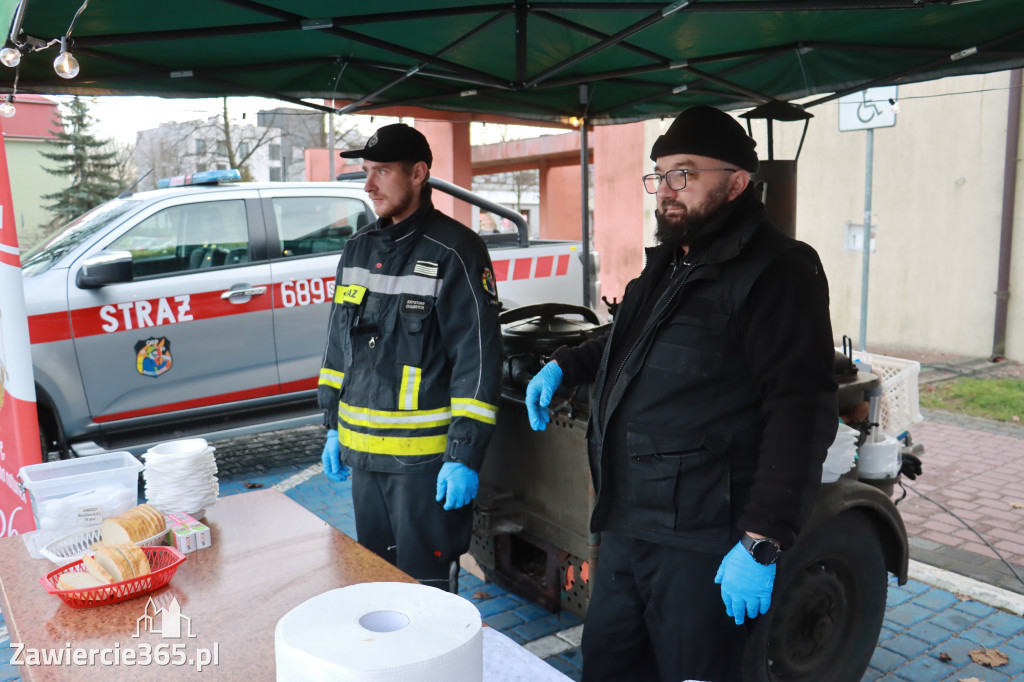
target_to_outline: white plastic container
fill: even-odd
[[[18,475],[29,494],[36,528],[51,540],[99,524],[102,520],[136,506],[138,498],[138,475],[143,466],[130,452],[111,452],[85,457],[31,465],[21,468]]]
[[[858,463],[858,477],[862,479],[869,479],[874,480],[895,478],[899,472],[901,464],[900,460],[901,442],[891,436],[887,436],[884,440],[876,443],[868,442],[861,445],[858,452],[859,456]]]

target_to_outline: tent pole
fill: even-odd
[[[1011,261],[1014,219],[1016,208],[1017,167],[1020,136],[1021,101],[1022,69],[1016,69],[1010,72],[1010,81],[1002,199],[1002,209],[997,276],[996,300],[992,360],[1005,356],[1009,297],[1011,293]]]
[[[591,299],[591,286],[592,272],[589,213],[589,177],[588,128],[589,120],[586,114],[586,108],[588,101],[588,89],[586,85],[580,85],[580,97],[584,110],[580,131],[581,197],[581,218],[583,277],[583,306],[590,308],[595,304]]]

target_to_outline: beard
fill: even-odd
[[[385,203],[379,206],[375,206],[379,217],[385,220],[391,220],[394,216],[403,214],[412,204],[416,196],[415,191],[410,187],[406,187],[395,191]]]
[[[690,245],[703,230],[710,218],[728,203],[728,181],[724,181],[710,190],[702,202],[690,208],[680,202],[669,200],[663,201],[655,212],[657,226],[655,236],[659,244],[665,245],[674,249]],[[674,208],[682,211],[678,217],[670,218],[663,213],[665,208]]]

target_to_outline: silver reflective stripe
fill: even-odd
[[[397,276],[372,273],[366,268],[345,267],[344,272],[344,285],[359,285],[364,286],[370,291],[389,295],[410,294],[436,297],[440,291],[442,280],[425,278],[421,276],[413,275]]]
[[[399,409],[404,410],[418,410],[418,395],[421,378],[421,369],[417,367],[407,366],[403,366],[403,371],[399,399]]]
[[[340,402],[338,413],[341,420],[350,423],[381,428],[396,427],[419,428],[429,428],[446,425],[450,422],[452,414],[450,408],[440,408],[431,410],[407,411],[395,411],[375,410],[357,407]]]

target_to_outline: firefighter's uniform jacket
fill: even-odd
[[[355,234],[346,244],[339,266],[330,317],[328,341],[317,394],[329,427],[338,429],[342,461],[348,466],[380,472],[424,473],[437,470],[444,461],[460,462],[478,471],[495,424],[501,380],[501,346],[497,296],[489,254],[481,239],[468,228],[434,209],[427,192],[418,211],[395,225],[382,225],[380,220]]]

